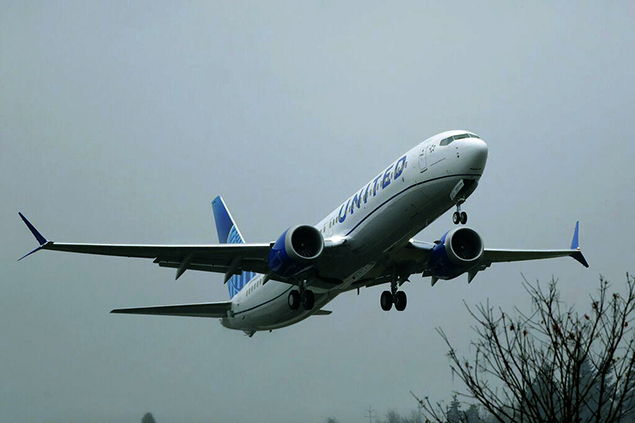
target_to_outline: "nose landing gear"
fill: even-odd
[[[462,199],[457,202],[456,208],[457,206],[457,210],[453,213],[452,217],[453,223],[458,225],[459,223],[463,225],[467,223],[467,213],[463,211],[461,211],[461,206],[465,201],[466,200]]]

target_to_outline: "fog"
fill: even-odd
[[[462,387],[450,372],[438,326],[468,354],[471,321],[463,302],[530,307],[521,282],[559,278],[564,299],[583,305],[603,274],[618,288],[633,267],[634,146],[631,137],[634,106],[635,8],[632,2],[525,3],[423,2],[379,3],[341,2],[4,2],[0,10],[0,155],[2,252],[0,266],[0,421],[10,422],[137,422],[150,410],[158,422],[320,422],[333,415],[342,422],[365,422],[364,411],[371,404],[381,417],[392,407],[405,415],[417,406],[409,391],[445,400]],[[46,237],[55,241],[115,243],[216,243],[210,201],[222,194],[247,241],[268,242],[294,223],[316,223],[394,159],[428,137],[451,128],[475,131],[489,144],[489,159],[478,189],[463,207],[488,248],[567,248],[577,219],[581,221],[581,246],[592,268],[585,269],[572,259],[494,265],[468,285],[465,276],[431,287],[429,278],[413,275],[405,288],[409,304],[405,313],[384,313],[378,305],[382,286],[341,295],[326,307],[334,314],[314,317],[292,327],[248,337],[221,327],[216,319],[110,315],[112,308],[227,300],[223,275],[188,271],[175,283],[173,270],[159,269],[152,261],[40,252],[19,263],[15,260],[38,245],[16,214],[21,210]],[[453,226],[448,212],[416,238],[432,242]]]

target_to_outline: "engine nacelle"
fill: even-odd
[[[440,279],[452,279],[470,270],[478,265],[483,255],[484,248],[484,244],[479,234],[473,229],[466,227],[461,227],[449,231],[445,234],[433,249],[430,256],[429,263],[432,275]]]
[[[291,277],[296,275],[310,267],[320,256],[324,248],[324,239],[320,231],[315,227],[308,225],[299,225],[290,228],[283,232],[281,236],[277,239],[269,254],[268,261],[269,268],[277,275],[283,277]]]

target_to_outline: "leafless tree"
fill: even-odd
[[[486,417],[502,423],[519,422],[563,422],[568,423],[619,422],[635,410],[635,335],[632,330],[635,306],[635,279],[627,274],[625,294],[611,293],[608,281],[601,277],[597,295],[590,295],[590,309],[581,315],[572,307],[561,301],[556,280],[552,280],[546,290],[524,281],[524,286],[532,301],[532,312],[527,314],[515,308],[512,316],[487,304],[468,310],[476,322],[474,328],[477,337],[471,344],[475,352],[472,359],[460,357],[441,328],[437,330],[449,348],[448,355],[452,372],[463,381],[467,389],[463,396],[474,399],[490,414]],[[440,422],[448,422],[447,408],[425,397],[421,399],[415,397],[431,419]]]

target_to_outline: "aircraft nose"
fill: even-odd
[[[469,170],[481,173],[482,174],[487,160],[488,150],[487,144],[481,139],[471,138],[465,142],[461,152],[461,156],[465,157]]]

